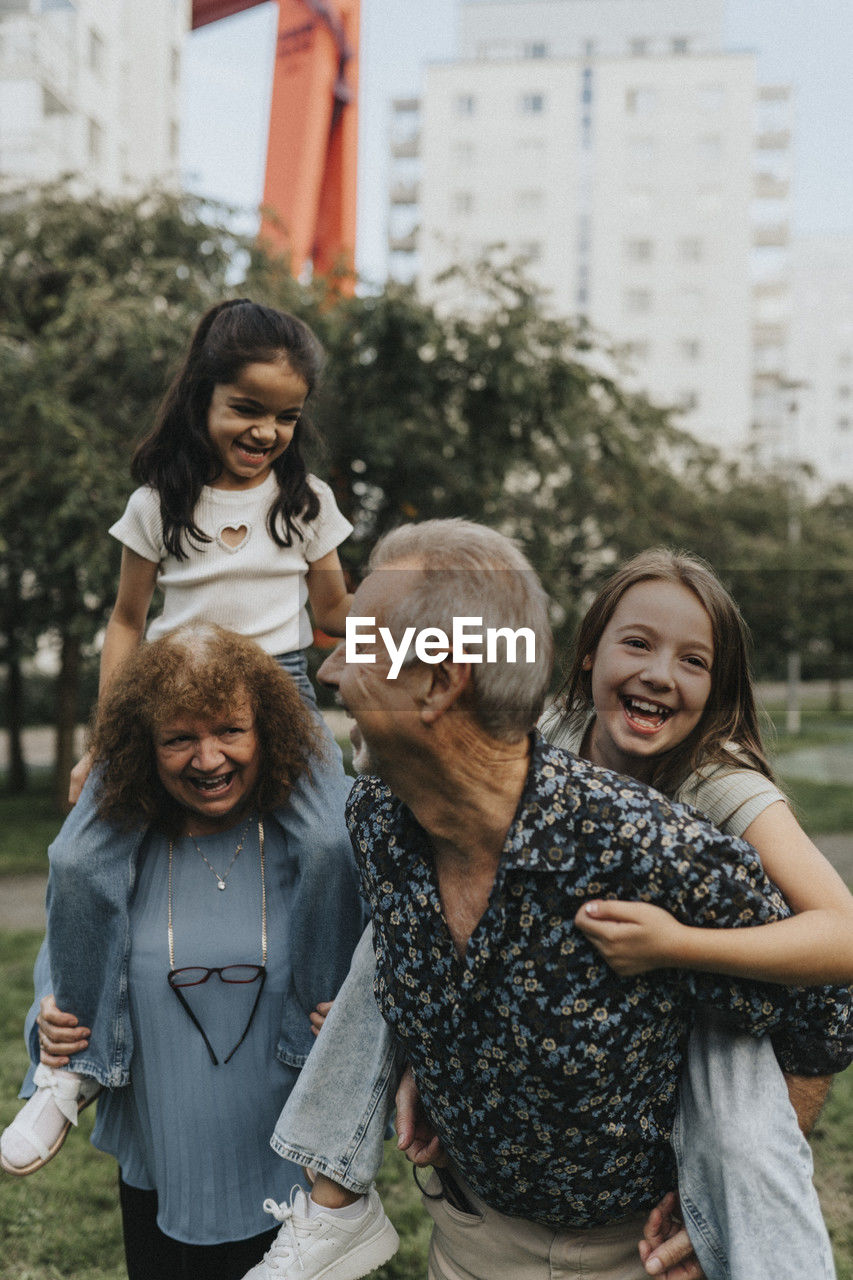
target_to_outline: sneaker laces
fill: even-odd
[[[302,1214],[296,1219],[295,1212],[296,1203],[300,1195],[307,1203],[307,1198],[303,1189],[296,1185],[292,1190],[289,1203],[279,1203],[272,1199],[266,1199],[263,1204],[264,1210],[282,1224],[280,1231],[264,1258],[264,1263],[272,1270],[277,1270],[280,1262],[296,1262],[304,1271],[304,1263],[302,1259],[300,1237],[305,1238],[313,1232],[310,1218]]]

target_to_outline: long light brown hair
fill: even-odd
[[[556,707],[572,731],[582,731],[593,711],[591,670],[584,670],[584,659],[594,654],[603,633],[625,592],[638,583],[652,581],[670,582],[685,587],[700,601],[711,621],[714,650],[709,697],[698,724],[680,744],[655,758],[649,783],[671,796],[695,768],[711,764],[725,764],[736,768],[751,767],[773,780],[762,739],[749,662],[749,633],[738,607],[709,564],[694,555],[658,548],[639,553],[612,575],[600,590],[580,624],[564,682],[557,696]]]
[[[211,624],[181,626],[164,637],[141,646],[120,667],[101,702],[92,731],[91,749],[100,773],[99,816],[123,826],[156,825],[170,835],[179,829],[183,813],[158,778],[153,737],[158,727],[177,715],[206,716],[218,714],[247,698],[252,709],[259,748],[259,776],[253,802],[262,813],[285,802],[298,776],[310,767],[311,754],[324,749],[314,722],[290,676],[251,640]]]

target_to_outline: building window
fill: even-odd
[[[541,243],[537,241],[524,241],[519,246],[519,255],[523,258],[526,263],[535,263],[541,260],[543,252],[543,247]]]
[[[474,210],[474,197],[472,192],[468,191],[455,191],[451,197],[451,209],[454,214],[461,215],[470,215]]]
[[[680,352],[683,359],[691,361],[696,361],[700,359],[702,354],[701,343],[698,339],[685,339],[680,344]]]
[[[649,50],[649,41],[644,38],[634,38],[629,41],[629,51],[632,56],[644,56],[648,54]]]
[[[648,362],[651,352],[651,344],[646,340],[632,341],[627,348],[627,355],[633,360],[640,362]]]
[[[683,413],[687,413],[695,411],[699,407],[700,401],[698,393],[694,390],[687,390],[682,392],[678,398],[679,407]]]
[[[681,37],[675,37],[671,43],[672,54],[681,55],[689,53],[689,39]]]
[[[516,192],[515,202],[518,212],[531,213],[540,212],[544,206],[544,191],[541,189],[529,189]]]
[[[701,238],[695,237],[688,237],[680,240],[679,245],[679,254],[683,261],[692,262],[700,262],[704,257],[704,244]]]
[[[652,296],[650,290],[642,289],[630,289],[625,292],[624,299],[624,306],[626,311],[632,314],[640,314],[649,312],[652,304]]]
[[[91,27],[88,33],[88,64],[89,68],[94,74],[99,76],[103,73],[104,61],[104,42],[101,36]]]
[[[466,140],[462,140],[454,143],[452,149],[453,158],[455,163],[459,165],[469,165],[473,163],[475,158],[475,147],[472,141]]]
[[[851,396],[851,387],[848,385],[842,385],[837,388],[837,396],[839,400],[848,400]]]
[[[596,47],[594,41],[590,40],[585,40],[583,47],[583,56],[586,58],[590,58],[594,56]]]
[[[103,130],[100,124],[96,121],[90,118],[88,122],[88,148],[89,158],[92,163],[96,164],[100,162],[102,158],[103,140]]]
[[[851,430],[851,419],[848,417],[839,417],[836,422],[837,430],[845,432]]]
[[[519,108],[522,114],[542,114],[545,109],[545,96],[540,93],[526,93],[521,96],[519,103]]]
[[[476,100],[474,96],[469,94],[461,94],[456,96],[454,103],[455,114],[459,116],[474,116],[476,109]]]
[[[526,43],[524,52],[526,58],[547,58],[549,50],[547,43],[540,41]]]
[[[625,101],[626,113],[634,115],[648,115],[656,108],[657,96],[655,90],[647,86],[627,88]]]
[[[837,364],[841,368],[850,368],[853,364],[853,351],[845,350],[840,352],[839,351]]]
[[[170,158],[172,162],[176,163],[179,157],[179,153],[180,131],[178,121],[172,120],[169,125],[169,142]]]
[[[176,47],[171,49],[170,70],[171,80],[173,85],[178,85],[180,78],[180,52]]]
[[[638,262],[647,262],[652,260],[653,254],[653,242],[649,239],[632,239],[625,241],[624,250],[626,258],[631,261]]]

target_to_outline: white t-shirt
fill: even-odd
[[[306,574],[310,565],[336,548],[353,530],[339,510],[329,485],[310,474],[307,480],[321,502],[318,517],[309,523],[294,522],[304,538],[295,535],[291,547],[279,547],[270,536],[266,518],[277,493],[278,481],[272,472],[262,485],[247,490],[235,491],[204,487],[194,514],[196,525],[213,540],[199,547],[184,537],[182,546],[188,555],[182,561],[169,554],[164,545],[159,495],[147,485],[134,491],[122,516],[108,532],[141,557],[158,565],[157,582],[164,592],[163,612],[148,627],[148,639],[155,639],[188,622],[212,622],[251,638],[270,654],[288,653],[311,644],[312,632],[305,605],[307,600]],[[222,537],[223,530],[246,531],[238,545],[232,547]]]

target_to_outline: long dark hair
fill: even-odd
[[[295,316],[243,299],[235,299],[215,305],[202,317],[191,340],[184,362],[164,397],[151,432],[143,439],[132,458],[131,473],[135,483],[152,486],[159,494],[165,547],[178,559],[186,558],[182,537],[204,544],[212,540],[197,527],[193,515],[203,487],[221,475],[222,465],[208,438],[207,417],[215,385],[232,383],[242,368],[251,363],[271,363],[284,357],[295,374],[304,380],[311,395],[323,361],[322,347],[310,328]],[[302,537],[294,519],[314,520],[319,512],[319,500],[309,484],[301,448],[307,427],[301,415],[288,448],[271,464],[278,481],[278,492],[266,518],[270,535],[279,546],[291,546],[294,534]]]
[[[714,649],[710,694],[698,724],[681,744],[655,758],[649,784],[671,796],[694,770],[707,764],[724,764],[736,768],[749,767],[774,780],[763,745],[749,664],[749,633],[738,607],[709,564],[695,556],[656,548],[635,556],[603,585],[579,626],[566,678],[557,696],[556,705],[571,730],[582,731],[593,711],[591,670],[584,669],[585,658],[594,654],[604,631],[626,591],[639,582],[664,581],[684,586],[698,599],[711,620]]]

